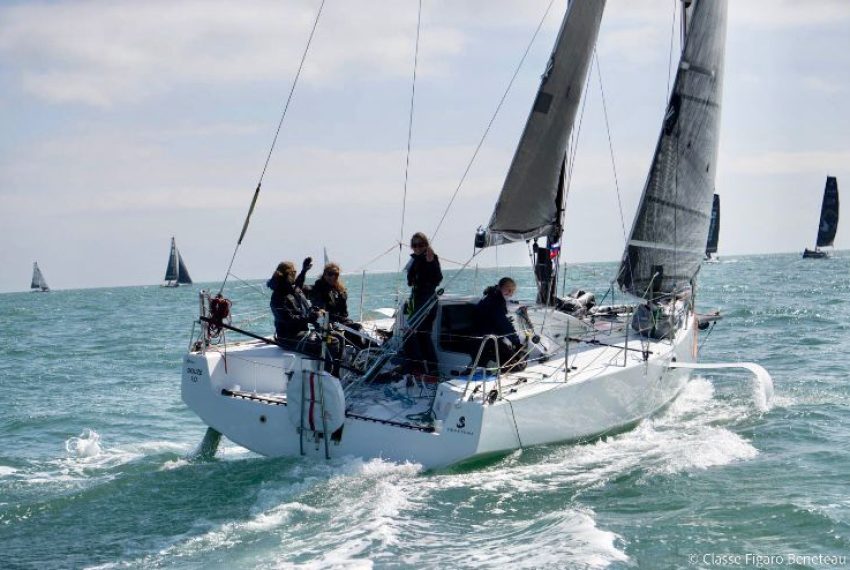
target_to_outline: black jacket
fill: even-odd
[[[270,304],[275,320],[275,327],[277,336],[285,338],[295,338],[300,332],[308,331],[308,324],[315,321],[315,314],[309,302],[299,286],[291,284],[286,278],[273,277],[267,281],[267,285],[273,292],[271,297]]]
[[[515,329],[507,315],[507,303],[498,287],[490,287],[483,298],[478,302],[475,312],[475,324],[477,332],[481,336],[494,334],[503,337],[507,337],[516,347],[521,344]]]
[[[426,302],[432,297],[443,278],[438,256],[434,253],[434,258],[432,262],[427,261],[425,252],[421,254],[411,254],[411,260],[408,266],[407,275],[408,286],[412,287],[412,297],[415,310]]]
[[[344,324],[350,321],[348,312],[347,301],[347,292],[338,290],[330,285],[324,278],[320,277],[314,284],[309,294],[313,307],[319,309],[323,309],[327,311],[330,318],[330,322],[340,322]]]

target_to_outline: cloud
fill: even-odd
[[[806,87],[809,90],[823,94],[832,95],[845,91],[845,86],[831,78],[827,79],[815,76],[802,77],[802,85]]]
[[[769,29],[798,28],[805,26],[828,25],[835,25],[850,20],[850,4],[845,0],[808,0],[804,2],[797,0],[774,0],[748,1],[742,2],[731,0],[729,4],[729,17],[738,24],[757,29]]]
[[[240,1],[232,0],[190,0],[131,2],[91,0],[78,2],[36,3],[8,7],[0,12],[0,61],[19,74],[23,89],[47,101],[57,103],[73,102],[105,107],[124,102],[136,102],[184,84],[241,82],[294,76],[319,4],[304,0],[285,4],[269,0]],[[305,81],[326,82],[363,73],[410,76],[416,13],[386,0],[361,6],[350,3],[327,3],[304,72]],[[440,72],[442,61],[463,49],[463,34],[437,23],[423,34],[422,67],[432,73]]]
[[[830,172],[837,165],[844,165],[850,163],[850,149],[841,151],[812,151],[780,152],[776,151],[742,156],[728,157],[726,168],[731,172],[745,174],[768,175],[781,175]]]

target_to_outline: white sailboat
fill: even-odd
[[[411,318],[364,323],[366,330],[393,328],[393,337],[381,346],[360,352],[340,379],[324,370],[322,360],[279,347],[273,340],[255,334],[253,341],[221,345],[218,334],[224,327],[251,335],[229,325],[222,300],[202,294],[202,333],[183,360],[182,400],[209,426],[201,451],[212,454],[221,436],[265,456],[355,456],[416,462],[430,469],[539,444],[585,440],[628,427],[658,411],[680,394],[694,368],[743,367],[755,373],[769,395],[772,390],[770,376],[754,364],[696,364],[700,322],[694,310],[694,283],[705,249],[716,167],[726,21],[726,0],[698,0],[688,3],[683,52],[648,179],[616,280],[624,291],[640,299],[637,305],[594,307],[588,296],[559,300],[554,295],[561,230],[565,153],[599,29],[605,1],[571,1],[491,221],[475,235],[478,248],[519,241],[535,240],[539,294],[536,302],[508,307],[525,339],[526,368],[511,371],[479,361],[487,344],[500,341],[494,336],[470,340],[476,298],[440,294]],[[436,305],[436,316],[431,334],[439,359],[440,381],[434,384],[398,372],[394,364],[404,339],[418,319]]]
[[[175,237],[171,237],[171,241],[168,264],[164,278],[165,283],[160,286],[165,287],[177,287],[181,285],[192,284],[192,281],[182,257],[176,245]]]
[[[33,270],[31,282],[31,292],[49,292],[50,290],[44,277],[42,272],[39,267],[37,262],[33,262]]]

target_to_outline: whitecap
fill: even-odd
[[[89,428],[85,428],[79,436],[69,438],[65,443],[66,451],[73,456],[78,457],[95,457],[101,453],[102,449],[100,443],[100,435],[95,431]]]
[[[0,477],[5,477],[11,475],[13,475],[18,472],[18,470],[14,468],[0,465]]]

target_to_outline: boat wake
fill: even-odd
[[[653,479],[749,459],[759,454],[753,445],[728,428],[756,413],[750,401],[716,396],[712,382],[696,376],[670,407],[632,430],[582,445],[556,445],[519,451],[475,471],[424,472],[418,464],[345,458],[322,462],[309,459],[261,459],[231,443],[224,444],[223,459],[203,466],[185,460],[189,446],[156,441],[110,448],[93,429],[66,440],[67,457],[51,462],[51,470],[40,475],[54,482],[63,477],[88,480],[84,487],[131,474],[138,463],[145,476],[126,479],[131,485],[179,488],[185,485],[220,489],[229,482],[242,500],[226,501],[219,518],[197,512],[169,533],[151,529],[148,545],[141,551],[125,551],[118,561],[102,561],[101,568],[161,565],[175,559],[202,564],[215,551],[217,559],[238,567],[273,567],[304,563],[319,568],[397,564],[409,566],[511,566],[526,567],[567,566],[599,568],[630,561],[625,540],[606,526],[605,516],[587,506],[584,496],[607,484],[613,494],[624,479],[628,486],[649,484]],[[18,478],[22,473],[11,473],[5,478]]]

